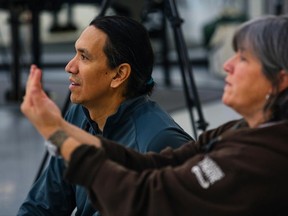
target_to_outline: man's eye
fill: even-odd
[[[82,53],[81,58],[81,60],[87,60],[88,58],[84,55]]]

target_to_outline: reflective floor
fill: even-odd
[[[19,205],[23,200],[34,179],[37,168],[38,169],[41,159],[43,156],[44,148],[42,144],[42,139],[31,125],[21,114],[17,106],[2,106],[0,109],[0,117],[1,121],[0,126],[0,180],[0,215],[6,216],[15,215]]]

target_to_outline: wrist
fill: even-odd
[[[63,144],[69,137],[66,132],[61,129],[56,129],[46,140],[45,144],[47,148],[47,149],[50,153],[51,154],[55,156],[60,156],[61,154],[61,149]]]
[[[64,127],[65,125],[65,121],[60,122],[62,121],[59,122],[55,125],[46,126],[40,130],[39,130],[42,136],[47,140],[53,135],[56,131],[61,130],[65,131]]]
[[[46,128],[46,129],[41,131],[41,135],[46,139],[44,140],[47,140],[57,131],[62,129],[58,127],[49,127],[51,128]]]

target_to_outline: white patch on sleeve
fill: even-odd
[[[198,163],[198,164],[192,167],[191,172],[194,173],[200,185],[205,189],[210,188],[208,187],[212,185],[217,181],[218,181],[224,177],[225,175],[221,169],[216,163],[216,162],[211,159],[210,157],[206,156],[205,155],[204,159],[199,162]]]

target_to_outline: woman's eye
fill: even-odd
[[[240,55],[240,60],[242,61],[246,61],[246,58],[245,57]]]

